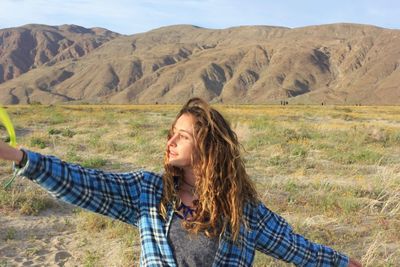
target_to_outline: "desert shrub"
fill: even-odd
[[[68,128],[64,129],[59,129],[51,128],[48,130],[48,134],[52,136],[53,135],[60,135],[64,137],[67,137],[72,138],[75,134],[76,136],[76,132]]]
[[[48,123],[51,125],[61,124],[67,122],[66,116],[64,114],[54,110],[49,113],[50,114],[48,119]]]
[[[32,137],[30,141],[30,145],[33,147],[37,147],[43,149],[47,147],[47,142],[44,138],[38,137]]]
[[[56,129],[52,128],[48,130],[48,134],[51,135],[57,135],[62,133],[63,132],[59,129]]]
[[[379,162],[383,159],[383,155],[380,153],[371,149],[365,148],[352,148],[354,149],[336,150],[331,150],[330,152],[331,156],[331,160],[333,160],[343,164],[354,164],[358,163],[369,164],[375,164]]]
[[[99,252],[93,251],[88,251],[90,250],[86,251],[84,258],[84,267],[94,267],[99,266],[99,265],[101,261],[101,256],[97,253]]]
[[[90,168],[100,168],[106,165],[107,164],[107,160],[104,159],[99,157],[92,157],[87,159],[86,160],[85,158],[81,164],[83,167]]]
[[[76,151],[77,150],[69,150],[66,155],[66,161],[74,163],[78,163],[82,161],[82,157],[77,154]]]
[[[37,215],[42,211],[55,206],[57,202],[47,194],[41,190],[37,189],[27,188],[20,190],[16,189],[6,190],[1,186],[0,193],[0,209],[18,211],[22,214],[27,215]]]
[[[274,166],[284,166],[289,163],[289,158],[287,156],[277,155],[272,157],[268,160],[268,164]]]
[[[306,157],[308,149],[300,145],[294,144],[296,145],[292,145],[290,150],[292,151],[290,152],[292,156],[301,157],[303,158]]]

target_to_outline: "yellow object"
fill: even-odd
[[[14,128],[12,123],[5,109],[1,107],[0,108],[0,120],[5,127],[9,135],[10,139],[10,145],[14,147],[16,147],[16,137]]]

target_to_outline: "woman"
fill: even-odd
[[[299,266],[362,266],[359,263],[328,247],[311,242],[303,237],[292,232],[291,227],[279,216],[271,211],[259,200],[255,188],[247,174],[240,153],[240,146],[235,134],[221,114],[199,98],[193,98],[186,103],[178,114],[169,132],[165,158],[165,173],[161,175],[145,171],[139,171],[127,173],[109,173],[63,162],[55,157],[42,155],[31,151],[14,149],[1,141],[0,146],[0,158],[15,162],[16,172],[36,182],[60,199],[87,209],[125,222],[136,226],[140,229],[141,245],[141,266],[252,266],[256,250]]]

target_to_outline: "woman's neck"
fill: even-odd
[[[189,185],[194,187],[196,183],[196,178],[195,176],[192,168],[188,168],[183,170],[184,171],[183,176],[184,183],[185,183]]]
[[[186,205],[190,207],[194,207],[195,206],[194,201],[195,201],[199,198],[198,197],[195,191],[196,179],[192,168],[184,169],[181,185],[180,184],[179,196],[182,202]]]

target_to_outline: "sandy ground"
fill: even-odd
[[[89,234],[76,231],[78,217],[74,215],[70,206],[61,206],[60,208],[45,211],[38,216],[24,216],[12,214],[5,214],[0,211],[0,267],[11,266],[93,266],[94,262],[101,263],[101,266],[122,266],[122,260],[123,246],[120,240],[106,238],[101,233]]]

